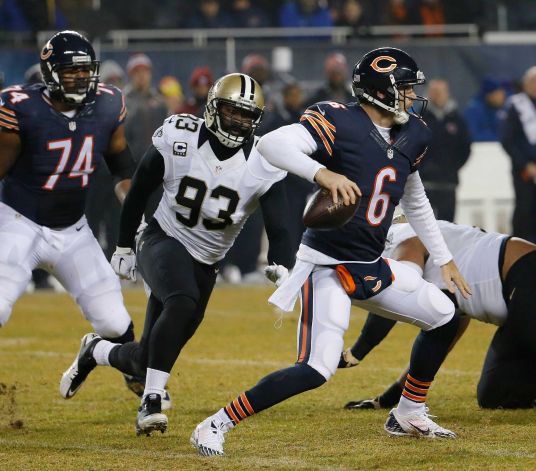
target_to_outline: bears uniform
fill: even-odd
[[[105,157],[110,164],[114,175],[121,182],[129,182],[132,160],[124,150],[122,158],[109,151],[112,137],[121,126],[126,113],[121,92],[113,86],[98,85],[98,67],[91,44],[77,32],[65,31],[55,35],[42,50],[41,62],[46,84],[10,87],[1,93],[0,120],[0,153],[4,162],[0,174],[3,178],[0,189],[0,326],[8,322],[13,304],[24,291],[34,268],[42,268],[55,275],[79,305],[84,315],[101,335],[122,341],[134,338],[131,321],[123,303],[119,282],[87,224],[83,214],[85,195],[93,172]],[[76,79],[76,90],[66,87],[61,74],[65,72],[79,74],[91,74],[89,79]]]
[[[481,406],[491,408],[501,407],[505,408],[532,407],[536,398],[535,364],[536,352],[533,341],[535,333],[533,292],[536,266],[536,246],[520,239],[512,239],[505,234],[485,232],[478,228],[438,220],[442,233],[461,271],[473,288],[473,295],[468,300],[455,292],[455,299],[461,313],[470,318],[499,326],[488,351],[477,391],[478,402]],[[426,250],[420,245],[411,244],[411,239],[418,237],[409,224],[395,224],[390,228],[384,256],[392,256],[397,252],[406,258],[423,260],[424,270],[419,265],[415,266],[425,279],[444,289],[445,285],[438,268],[426,256]],[[357,342],[343,354],[340,367],[354,366],[384,339],[395,324],[370,313]],[[377,398],[349,402],[345,407],[351,409],[387,408],[397,403],[404,387],[397,381]],[[349,363],[347,358],[355,358],[358,362]],[[458,335],[463,334],[466,324]]]
[[[412,86],[424,83],[424,76],[410,56],[395,48],[384,48],[368,52],[354,68],[353,86],[361,104],[318,103],[308,108],[298,123],[285,126],[263,136],[258,145],[263,157],[273,165],[318,183],[329,190],[348,197],[361,189],[362,199],[357,215],[342,228],[324,231],[308,229],[303,236],[293,271],[270,298],[270,302],[284,310],[292,310],[296,297],[301,294],[302,310],[297,335],[298,351],[295,365],[272,373],[197,426],[190,439],[201,455],[223,455],[223,435],[242,420],[299,393],[321,386],[335,373],[343,346],[343,335],[348,326],[352,302],[362,307],[371,305],[382,315],[418,325],[424,329],[423,338],[412,358],[413,373],[418,382],[428,387],[439,365],[428,351],[444,350],[457,323],[452,302],[436,287],[424,281],[410,268],[395,261],[382,258],[381,254],[395,205],[400,203],[438,265],[448,265],[447,270],[457,271],[434,218],[417,170],[430,138],[429,132],[421,120],[407,111],[420,97],[416,96]],[[399,405],[400,410],[391,412],[385,427],[388,432],[397,435],[416,434],[419,429],[422,435],[432,437],[454,437],[454,433],[439,426],[428,418],[424,405],[425,394],[416,401]]]
[[[133,179],[133,184],[123,207],[118,247],[111,261],[117,272],[125,277],[131,276],[134,266],[134,237],[148,197],[157,186],[163,183],[164,193],[152,220],[148,224],[137,244],[137,261],[139,270],[151,291],[147,307],[144,332],[140,342],[121,345],[86,336],[76,360],[63,376],[61,390],[64,396],[69,391],[76,391],[96,364],[112,366],[128,374],[147,375],[146,385],[136,422],[137,433],[149,434],[155,430],[166,431],[168,418],[161,412],[161,399],[171,370],[181,350],[200,325],[216,279],[217,264],[231,247],[247,218],[260,203],[269,242],[268,261],[289,268],[293,260],[285,220],[286,197],[282,180],[287,173],[267,163],[258,151],[253,133],[261,118],[265,102],[259,84],[245,74],[229,74],[219,79],[209,91],[204,120],[187,114],[170,116],[154,134],[153,144],[142,159]]]

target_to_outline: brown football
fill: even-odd
[[[345,206],[340,196],[337,204],[333,203],[331,193],[325,189],[320,189],[313,194],[306,205],[303,216],[303,222],[306,227],[319,230],[327,230],[339,228],[348,223],[355,214],[359,206],[360,198],[358,197],[356,203]]]

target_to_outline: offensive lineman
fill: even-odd
[[[118,274],[125,278],[134,276],[137,255],[138,269],[151,290],[141,342],[119,345],[105,341],[95,334],[88,334],[83,338],[80,351],[72,365],[63,375],[60,385],[60,392],[64,398],[73,397],[95,365],[110,365],[128,374],[146,377],[146,385],[136,422],[137,433],[149,434],[155,430],[166,431],[168,419],[161,411],[161,399],[172,368],[181,350],[194,333],[201,322],[216,279],[217,265],[232,245],[247,218],[260,203],[270,245],[267,260],[275,265],[267,268],[267,276],[273,280],[282,267],[290,267],[293,262],[288,232],[285,226],[286,197],[282,180],[287,173],[267,163],[258,152],[253,134],[261,120],[264,104],[262,89],[255,80],[245,74],[230,74],[218,79],[209,91],[204,120],[188,114],[173,115],[153,134],[153,143],[140,163],[122,211],[118,247],[112,259],[112,265]],[[154,216],[143,233],[134,255],[134,239],[148,196],[163,182],[164,194]]]
[[[536,326],[536,304],[533,292],[536,285],[536,245],[524,240],[497,233],[486,233],[477,228],[438,221],[441,231],[462,273],[473,289],[473,294],[470,299],[465,299],[456,292],[456,302],[461,312],[467,316],[460,324],[458,335],[451,348],[463,333],[471,318],[499,326],[488,350],[477,391],[477,398],[480,406],[486,408],[509,408],[534,407],[536,399]],[[395,258],[415,268],[425,279],[441,288],[445,288],[439,271],[429,258],[426,249],[408,224],[394,224],[389,232],[384,256]],[[355,366],[386,337],[396,322],[370,313],[360,336],[353,347],[344,351],[339,367]],[[403,373],[401,380],[394,383],[381,395],[375,398],[348,402],[345,409],[375,409],[392,407],[397,404],[404,389]]]
[[[453,303],[435,286],[425,281],[413,270],[398,262],[380,257],[395,206],[400,202],[410,222],[420,236],[450,289],[454,291],[453,280],[465,297],[470,294],[468,286],[460,274],[442,237],[422,185],[417,169],[429,143],[429,132],[422,120],[408,111],[416,103],[426,104],[426,99],[417,96],[412,87],[425,83],[424,75],[406,52],[393,48],[382,48],[368,52],[354,68],[353,89],[361,104],[319,103],[307,108],[299,123],[283,127],[264,136],[259,143],[260,152],[272,164],[312,181],[331,191],[335,203],[339,192],[346,204],[362,194],[361,204],[355,217],[342,228],[325,231],[307,230],[304,234],[292,275],[284,282],[269,300],[285,311],[290,311],[301,289],[302,310],[298,333],[298,360],[293,366],[273,373],[198,425],[192,434],[191,442],[202,456],[223,455],[224,434],[244,419],[299,393],[321,386],[335,373],[343,346],[343,335],[348,326],[351,304],[375,309],[383,315],[419,325],[423,330],[414,346],[408,378],[423,392],[418,398],[400,401],[399,406],[390,413],[385,428],[392,435],[413,435],[429,437],[455,437],[454,433],[439,426],[429,418],[425,407],[426,393],[457,328],[458,322]]]
[[[0,326],[5,325],[11,314],[13,304],[25,290],[34,268],[43,268],[56,277],[76,301],[85,317],[102,337],[121,344],[134,339],[133,324],[124,306],[119,282],[87,224],[84,214],[85,197],[94,171],[104,159],[114,178],[116,195],[122,202],[130,186],[134,163],[125,139],[123,123],[126,113],[121,91],[112,86],[99,83],[99,66],[93,47],[85,37],[74,31],[63,31],[55,34],[41,50],[40,63],[44,83],[6,88],[0,95],[0,226]]]

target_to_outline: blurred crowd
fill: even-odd
[[[112,29],[197,28],[257,28],[261,27],[346,26],[352,27],[358,36],[367,35],[371,25],[432,25],[470,23],[479,25],[482,30],[497,29],[499,10],[508,30],[532,30],[536,25],[536,12],[533,6],[533,0],[411,0],[199,0],[195,2],[184,0],[161,0],[153,7],[148,7],[148,2],[143,0],[117,0],[106,2],[91,0],[57,0],[52,2],[43,0],[0,0],[0,31],[33,32],[43,30],[71,28],[84,31],[92,36],[103,34]]]
[[[450,91],[448,82],[441,77],[428,79],[426,94],[430,102],[422,117],[433,133],[433,141],[419,170],[437,218],[454,221],[459,171],[468,160],[473,142],[500,141],[512,160],[512,175],[516,198],[513,226],[513,234],[536,242],[536,143],[536,132],[529,115],[530,107],[522,97],[536,104],[536,68],[529,70],[518,84],[493,76],[482,76],[480,88],[464,109],[460,109]],[[208,91],[217,77],[208,65],[193,68],[187,83],[182,84],[173,76],[154,77],[152,59],[144,53],[131,54],[124,67],[111,59],[101,64],[101,81],[115,85],[124,91],[128,113],[125,124],[127,139],[136,159],[140,159],[151,141],[152,134],[169,114],[187,113],[203,118]],[[317,89],[307,90],[293,76],[276,74],[265,56],[255,53],[244,56],[239,70],[253,77],[263,86],[267,104],[262,122],[257,134],[262,135],[284,125],[297,122],[306,107],[320,101],[350,102],[354,100],[351,91],[351,65],[342,52],[332,52],[324,57],[324,81]],[[264,277],[258,270],[263,258],[263,219],[259,211],[250,217],[224,262],[222,273],[226,280],[233,283],[243,282],[247,283],[264,282]],[[89,223],[108,258],[115,249],[120,208],[113,193],[111,177],[105,165],[91,186],[86,211]],[[300,178],[288,175],[287,188],[294,215],[289,222],[296,252],[303,229],[301,218],[306,200],[312,189],[312,185]],[[35,65],[27,70],[24,79],[27,84],[41,81],[39,66]],[[162,195],[158,190],[153,196],[146,211],[146,218],[150,217]]]

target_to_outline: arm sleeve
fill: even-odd
[[[107,154],[103,156],[113,178],[114,185],[123,180],[132,178],[135,169],[135,165],[130,148],[128,146],[122,151],[116,154]]]
[[[137,229],[140,223],[148,200],[153,191],[162,183],[165,169],[164,160],[162,156],[155,147],[151,145],[144,155],[133,177],[131,187],[126,197],[122,208],[118,240],[118,246],[134,248],[134,240]]]
[[[404,191],[404,195],[400,201],[401,206],[410,224],[430,254],[435,265],[441,266],[452,260],[453,258],[446,244],[438,226],[418,172],[414,172],[408,176]]]
[[[290,125],[284,126],[263,136],[258,143],[258,150],[268,162],[274,166],[295,174],[311,182],[314,182],[314,175],[324,166],[309,156],[317,150],[317,145],[311,134],[300,124],[296,123]]]
[[[286,197],[285,182],[282,180],[273,185],[260,199],[264,222],[269,242],[268,259],[269,264],[275,263],[290,269],[294,263],[294,255],[291,250],[290,235],[286,222],[289,216],[285,210],[288,206]]]

